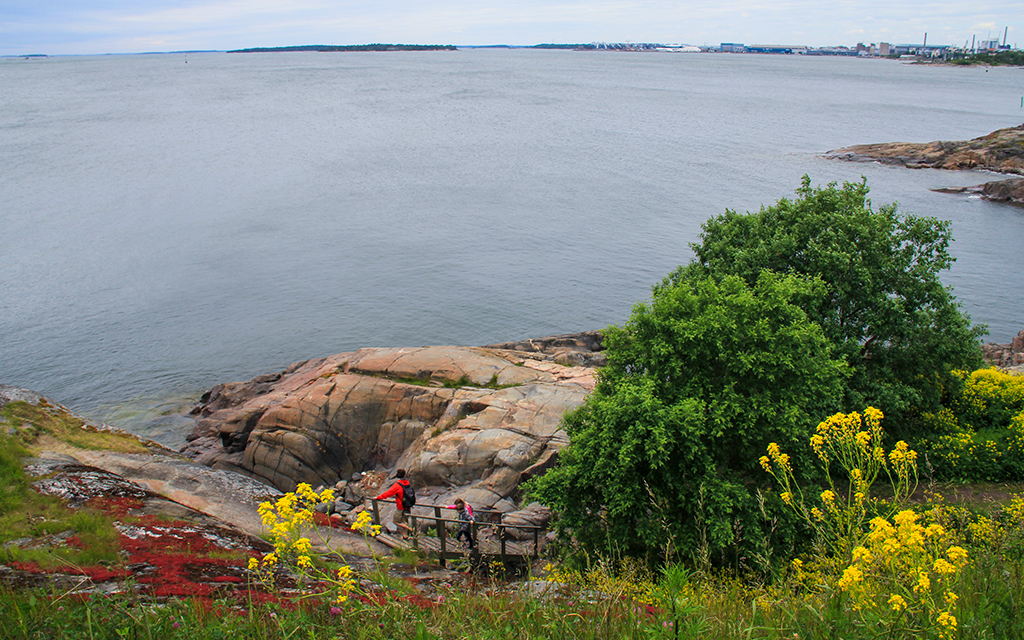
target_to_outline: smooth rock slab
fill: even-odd
[[[183,453],[214,468],[233,469],[266,480],[286,492],[301,483],[331,486],[364,470],[406,468],[417,487],[443,487],[445,496],[461,494],[474,497],[471,504],[488,507],[515,493],[520,482],[549,468],[568,439],[560,425],[563,413],[580,405],[595,384],[595,368],[557,363],[553,358],[569,363],[601,359],[585,349],[600,342],[595,333],[584,338],[547,339],[559,351],[554,356],[533,345],[517,348],[518,343],[505,343],[498,348],[436,347],[369,349],[296,363],[280,374],[261,376],[248,382],[219,385],[206,394],[195,411],[197,424]],[[579,357],[568,357],[565,350],[579,349]]]

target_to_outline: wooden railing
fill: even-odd
[[[544,528],[531,525],[514,525],[500,522],[500,518],[505,512],[487,509],[473,509],[474,516],[478,519],[471,523],[471,534],[477,546],[471,555],[482,556],[492,555],[500,558],[503,563],[510,558],[539,558],[539,534]],[[454,518],[444,518],[441,513],[442,509],[451,510],[441,505],[417,504],[407,515],[410,526],[414,533],[410,538],[411,546],[417,549],[421,547],[421,537],[433,540],[431,536],[419,536],[419,520],[426,520],[434,523],[437,534],[438,545],[423,545],[430,551],[437,554],[441,567],[445,566],[447,559],[465,556],[465,551],[449,550],[447,524],[454,524],[461,527],[465,522]],[[479,528],[493,527],[498,539],[498,550],[483,551],[477,535]],[[530,552],[518,543],[508,541],[508,536],[505,532],[509,529],[532,531],[532,548]],[[371,504],[373,524],[381,525],[379,502],[394,503],[391,499],[381,501],[374,498],[366,498]],[[433,509],[433,516],[421,513],[423,509]],[[421,511],[418,515],[415,510]]]

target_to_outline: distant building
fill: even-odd
[[[840,47],[825,47],[813,49],[808,49],[805,53],[805,55],[814,56],[859,56],[858,50],[842,46]]]
[[[1000,42],[997,38],[993,40],[983,40],[978,43],[977,48],[979,51],[983,51],[996,50],[1000,48]]]
[[[741,43],[721,43],[721,52],[731,52],[742,53],[746,52],[746,47]]]
[[[891,44],[886,42],[878,43],[878,51],[877,55],[882,56],[887,56],[891,55]]]
[[[903,56],[906,55],[914,55],[924,57],[940,57],[946,54],[946,52],[952,48],[950,45],[932,45],[898,44],[893,46],[890,51],[891,54]]]
[[[778,45],[751,45],[745,48],[748,53],[760,53],[783,54],[790,54],[794,53],[794,46]]]

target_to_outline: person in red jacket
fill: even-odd
[[[412,529],[407,523],[407,510],[404,501],[405,490],[407,486],[411,488],[409,480],[405,479],[406,471],[401,468],[396,471],[397,480],[387,491],[375,497],[376,500],[385,500],[396,495],[396,511],[393,517],[393,522],[395,526],[405,529],[407,533],[403,537],[407,539],[409,534],[412,533]]]

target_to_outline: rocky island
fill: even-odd
[[[910,143],[900,142],[857,145],[828,151],[824,154],[825,158],[853,161],[873,161],[910,168],[931,168],[949,170],[980,169],[1007,174],[1024,174],[1024,124],[1017,126],[998,130],[984,136],[965,141],[937,141],[925,143]],[[1024,179],[1018,178],[991,182],[972,187],[942,189],[938,191],[957,193],[976,193],[989,200],[1019,204],[1024,204]]]

